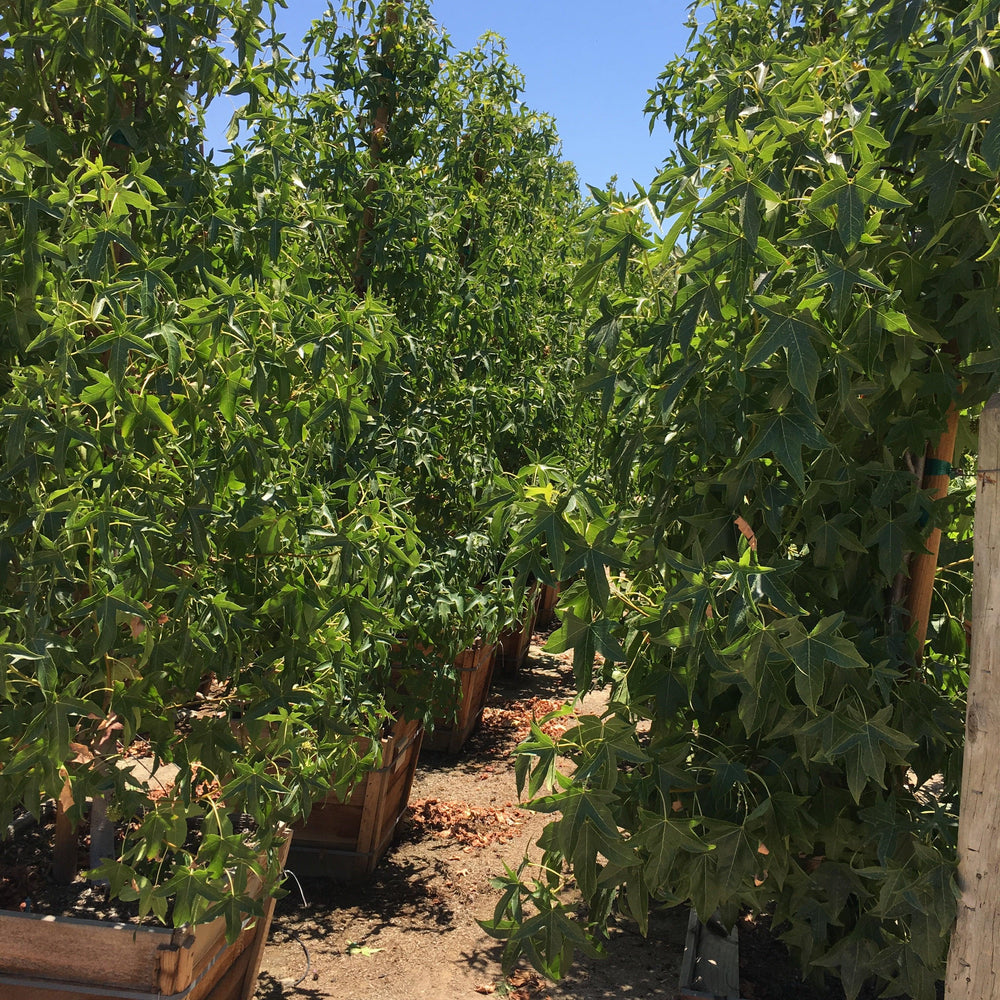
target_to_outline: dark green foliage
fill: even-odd
[[[567,595],[561,645],[576,645],[584,688],[598,647],[614,699],[608,718],[585,721],[555,748],[540,737],[523,747],[522,777],[535,793],[556,752],[574,759],[576,774],[537,807],[562,813],[543,838],[545,871],[568,863],[590,906],[589,923],[600,929],[615,904],[642,920],[649,901],[691,901],[705,918],[718,906],[731,922],[743,906],[771,910],[805,965],[837,972],[851,997],[869,976],[916,997],[933,997],[954,915],[953,864],[962,723],[963,607],[970,587],[968,489],[932,504],[915,474],[953,404],[960,412],[960,448],[973,446],[976,409],[998,386],[997,174],[993,143],[999,6],[887,1],[856,8],[785,3],[719,3],[683,58],[666,67],[648,107],[675,130],[679,145],[646,200],[673,229],[650,244],[621,231],[622,204],[606,197],[595,218],[594,265],[580,277],[586,287],[603,281],[598,263],[618,260],[618,281],[595,328],[595,381],[606,411],[627,415],[615,452],[617,509],[578,504],[579,491],[557,481],[551,498],[524,497],[525,559],[544,560],[538,532],[544,526],[547,550],[592,546],[596,567]],[[908,559],[936,524],[948,529],[928,651],[919,661],[904,605]],[[492,929],[551,973],[564,966],[563,954],[503,923],[521,905],[513,888]],[[675,253],[677,292],[668,297],[656,276]],[[558,906],[555,885],[535,905]]]

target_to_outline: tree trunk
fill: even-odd
[[[981,416],[975,523],[972,634],[961,811],[958,836],[958,880],[960,891],[957,921],[951,943],[946,978],[946,1000],[998,1000],[1000,996],[1000,798],[996,779],[1000,766],[1000,484],[1000,393],[992,397]]]
[[[102,793],[95,793],[92,799],[90,813],[90,864],[92,868],[99,867],[104,860],[116,858],[115,841],[115,825],[108,817],[106,796]],[[95,884],[108,885],[107,880],[95,880]]]
[[[92,797],[90,813],[90,866],[96,869],[104,860],[116,858],[116,834],[115,825],[108,817],[108,802],[105,794],[95,790]],[[99,736],[94,745],[94,757],[91,765],[101,774],[106,774],[109,768],[107,760],[114,752],[116,741],[115,733],[122,728],[112,713],[108,715],[99,730]],[[108,885],[107,880],[95,880],[95,884]]]
[[[375,222],[375,212],[372,203],[377,187],[377,179],[373,176],[367,181],[364,189],[362,222],[358,235],[352,279],[355,293],[360,297],[366,294],[368,283],[365,265],[365,249]],[[386,142],[392,109],[392,103],[387,93],[383,94],[373,112],[369,143],[369,153],[370,165],[373,169],[378,165]],[[399,21],[401,3],[393,2],[388,6],[377,38],[370,49],[374,56],[381,44],[381,56],[390,76],[394,61],[392,50],[395,43],[395,27]]]
[[[78,825],[70,821],[68,811],[73,805],[72,791],[68,780],[64,786],[56,804],[56,809],[52,871],[53,879],[57,884],[66,885],[74,880],[78,871],[77,855],[78,843]]]

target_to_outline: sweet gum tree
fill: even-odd
[[[576,251],[574,230],[565,223],[577,210],[576,176],[561,160],[553,121],[520,103],[523,80],[497,37],[486,36],[470,52],[454,52],[426,2],[386,2],[376,5],[343,4],[312,27],[312,56],[301,70],[316,86],[279,118],[275,142],[282,142],[313,200],[324,205],[333,273],[390,306],[400,338],[391,363],[378,370],[372,388],[379,416],[365,427],[350,460],[357,466],[371,453],[396,464],[416,493],[419,515],[440,532],[466,528],[480,516],[469,508],[498,465],[514,472],[532,447],[542,449],[559,442],[572,401],[573,309],[568,296],[568,266]]]
[[[553,392],[540,356],[552,327],[561,335],[572,307],[547,260],[566,266],[565,216],[576,206],[572,170],[559,162],[551,121],[517,107],[519,76],[492,42],[453,59],[424,2],[337,3],[309,34],[311,58],[293,59],[273,27],[273,4],[21,0],[0,12],[0,86],[8,113],[0,126],[0,212],[8,235],[0,249],[0,586],[0,824],[55,797],[66,840],[89,812],[93,864],[116,897],[138,901],[141,914],[180,924],[227,916],[231,934],[259,907],[246,890],[266,855],[266,889],[276,885],[280,820],[297,818],[334,785],[344,788],[363,765],[354,736],[375,736],[384,718],[389,643],[427,592],[439,636],[466,642],[480,612],[498,620],[511,588],[498,586],[496,558],[468,536],[485,525],[473,502],[499,465],[519,462],[518,422],[543,426],[570,396]],[[221,166],[206,156],[203,108],[222,92],[247,95],[229,136],[242,139]],[[177,782],[163,795],[130,766],[138,752],[177,765]],[[212,680],[212,711],[193,711],[195,692]],[[249,836],[232,822],[240,812],[256,821]],[[437,535],[457,537],[442,556]],[[497,599],[474,588],[485,578]]]
[[[572,387],[580,362],[575,306],[569,293],[571,265],[581,241],[570,223],[579,202],[572,166],[561,161],[553,121],[519,102],[523,81],[497,37],[486,37],[469,52],[455,52],[423,0],[374,4],[334,3],[309,32],[307,52],[295,69],[312,86],[300,93],[278,88],[250,116],[255,134],[237,148],[227,171],[234,185],[252,188],[281,211],[265,210],[259,240],[263,247],[273,228],[284,252],[304,262],[319,261],[329,280],[371,306],[385,349],[372,354],[354,436],[346,449],[331,441],[331,466],[344,484],[392,473],[404,483],[426,550],[418,577],[386,598],[405,606],[408,619],[420,603],[442,650],[492,628],[490,620],[516,616],[516,610],[495,607],[508,602],[510,587],[496,584],[501,537],[487,538],[484,514],[475,504],[492,488],[495,470],[515,471],[534,452],[565,441],[575,403]],[[457,608],[461,624],[433,606]],[[475,558],[454,558],[462,546],[475,551]],[[435,575],[434,600],[424,600]]]
[[[0,261],[3,393],[0,554],[4,597],[0,684],[0,822],[55,797],[69,831],[90,812],[92,860],[116,897],[138,900],[140,912],[179,924],[227,916],[231,935],[259,905],[246,890],[265,855],[267,889],[276,885],[279,821],[302,813],[326,788],[358,771],[353,732],[376,733],[384,713],[361,665],[355,626],[385,574],[409,570],[413,556],[405,518],[367,490],[342,512],[321,475],[334,439],[343,450],[357,433],[352,401],[366,381],[369,355],[364,334],[328,351],[329,316],[368,332],[366,309],[272,243],[259,252],[260,202],[252,188],[230,184],[204,156],[202,110],[224,88],[249,91],[251,111],[261,93],[288,80],[280,47],[264,62],[265,4],[60,3],[8,4],[0,20],[0,84],[9,113],[0,127],[0,188],[7,238]],[[138,750],[178,768],[176,783],[163,794],[122,760]],[[215,711],[190,712],[195,693],[210,674],[217,686]],[[232,816],[244,811],[256,822],[251,836],[235,828]]]
[[[967,552],[968,496],[963,489],[935,502],[919,474],[942,472],[927,456],[957,412],[960,447],[973,446],[976,409],[997,386],[1000,110],[998,4],[883,0],[857,5],[721,1],[697,7],[689,52],[668,66],[651,95],[649,111],[673,128],[679,145],[648,195],[668,231],[664,240],[649,241],[604,220],[594,262],[619,257],[627,287],[605,305],[604,328],[615,322],[631,336],[597,338],[598,361],[616,380],[604,399],[638,424],[619,475],[616,512],[565,480],[526,492],[523,558],[585,573],[568,595],[559,647],[575,646],[580,687],[589,686],[595,649],[614,696],[604,719],[586,719],[558,745],[537,731],[522,749],[521,775],[543,811],[560,812],[543,837],[542,875],[510,874],[491,930],[541,967],[558,974],[585,936],[557,902],[566,862],[588,904],[591,929],[602,927],[616,904],[644,924],[651,903],[691,901],[705,919],[718,907],[730,923],[744,906],[767,911],[807,968],[833,971],[852,998],[872,976],[891,994],[934,997],[954,916],[954,843],[962,730],[962,602],[970,583],[954,564]],[[908,569],[939,525],[948,528],[942,553],[950,588],[939,586],[923,656],[907,608]],[[665,267],[670,254],[679,266],[676,294],[637,298],[631,257]],[[572,780],[553,773],[557,752],[576,760]]]

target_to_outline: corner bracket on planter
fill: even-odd
[[[718,911],[705,925],[699,921],[696,911],[692,908],[689,917],[680,972],[678,997],[684,1000],[739,1000],[739,952],[737,927],[727,932],[721,923]]]

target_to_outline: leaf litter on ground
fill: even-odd
[[[409,809],[409,821],[415,826],[440,839],[453,840],[460,844],[471,847],[485,847],[495,844],[507,843],[515,837],[527,814],[510,803],[506,803],[501,807],[474,807],[464,802],[444,801],[434,797],[411,802]]]

